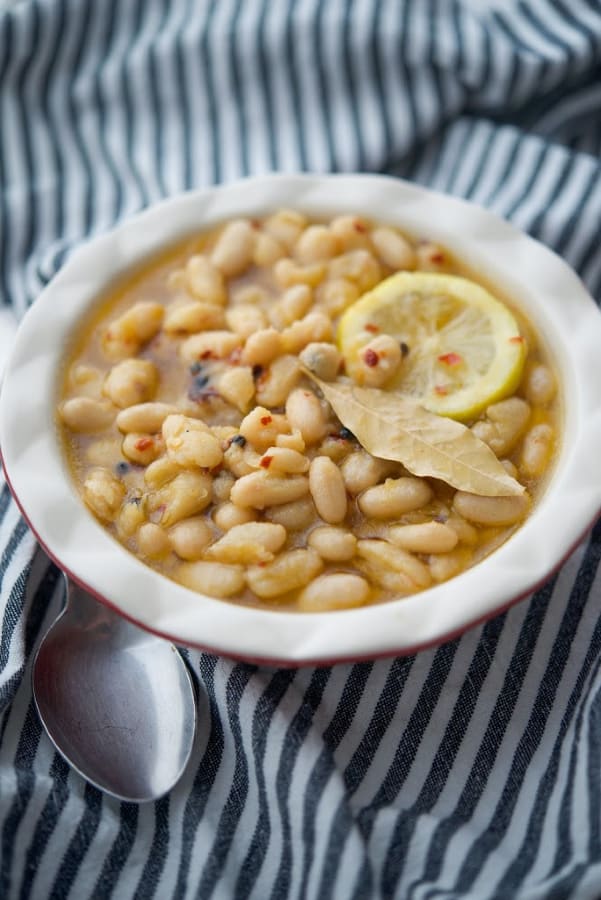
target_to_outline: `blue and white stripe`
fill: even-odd
[[[405,659],[295,671],[263,669],[189,651],[187,657],[201,690],[200,734],[191,765],[177,789],[156,804],[138,807],[106,798],[67,768],[41,729],[31,699],[30,666],[35,644],[60,607],[62,586],[56,570],[37,548],[4,486],[0,504],[0,897],[13,898],[320,898],[597,898],[601,893],[601,641],[600,524],[547,584],[514,609],[448,644]],[[4,315],[19,317],[77,244],[157,199],[181,190],[273,170],[390,172],[486,205],[560,252],[601,300],[601,2],[597,0],[111,0],[7,0],[0,4],[0,293]]]

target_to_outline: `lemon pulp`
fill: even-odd
[[[511,310],[481,286],[465,278],[444,274],[417,272],[400,272],[385,280],[351,306],[342,317],[338,327],[338,343],[344,357],[348,374],[361,381],[360,351],[376,334],[388,334],[400,342],[405,357],[399,371],[385,386],[387,390],[396,390],[414,397],[431,412],[461,420],[473,418],[488,405],[512,393],[520,381],[526,354],[526,345]]]

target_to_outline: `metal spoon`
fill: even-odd
[[[132,625],[67,578],[67,601],[64,609],[43,638],[33,663],[33,694],[41,720],[51,740],[68,763],[96,787],[122,800],[137,802],[154,800],[169,791],[182,775],[191,753],[196,724],[196,701],[191,679],[184,661],[173,645]]]

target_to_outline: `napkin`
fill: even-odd
[[[68,768],[44,734],[33,707],[30,683],[32,653],[63,602],[62,580],[34,541],[4,485],[0,497],[0,896],[4,898],[378,898],[596,898],[601,896],[601,586],[598,572],[601,538],[599,523],[550,581],[516,607],[455,640],[412,657],[295,671],[260,668],[189,650],[185,653],[201,692],[199,736],[189,768],[176,789],[157,803],[138,806],[107,798]],[[0,348],[9,348],[13,325],[76,246],[154,201],[178,191],[268,171],[369,171],[401,176],[485,205],[556,250],[576,269],[598,301],[601,295],[601,4],[596,0],[108,0],[24,0],[0,5]]]

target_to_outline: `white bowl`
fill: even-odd
[[[472,625],[497,614],[541,583],[568,555],[601,511],[601,378],[600,373],[601,315],[579,279],[558,256],[484,209],[398,180],[375,176],[285,176],[273,175],[173,197],[146,211],[79,249],[44,291],[22,321],[5,374],[0,411],[0,443],[7,479],[22,511],[46,552],[73,578],[132,621],[179,644],[200,647],[232,657],[283,665],[331,662],[407,654],[455,636]],[[307,614],[249,608],[194,593],[152,570],[123,548],[90,514],[75,488],[62,451],[55,420],[61,365],[69,335],[87,309],[115,278],[181,238],[234,216],[258,216],[286,205],[315,216],[351,212],[395,224],[412,234],[438,241],[509,296],[524,310],[549,348],[560,374],[564,418],[562,446],[549,485],[525,524],[492,555],[453,579],[409,598],[353,610]]]

